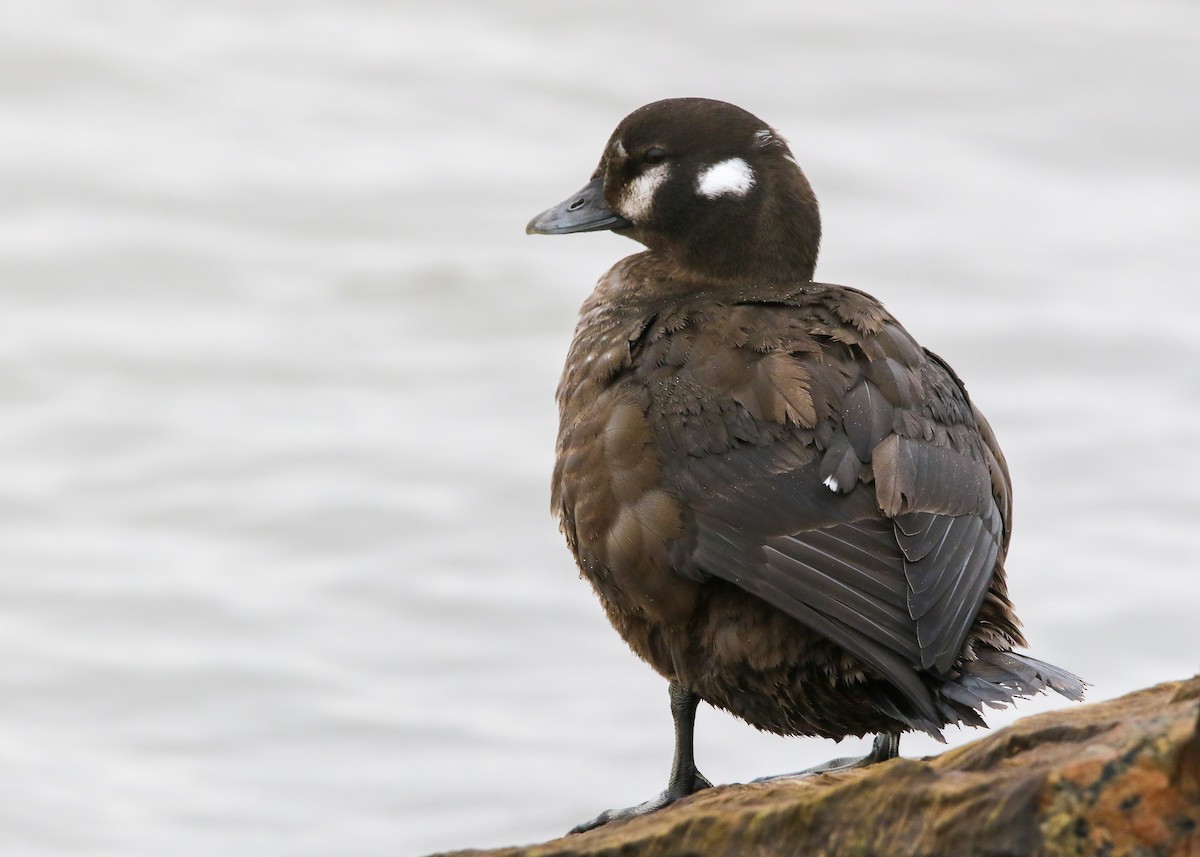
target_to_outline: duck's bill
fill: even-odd
[[[591,181],[580,190],[561,203],[539,214],[530,221],[526,228],[527,234],[561,234],[620,229],[633,225],[629,221],[609,208],[603,197],[603,177]]]

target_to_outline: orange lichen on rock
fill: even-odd
[[[1047,843],[1060,843],[1061,849],[1046,853],[1125,855],[1165,854],[1200,854],[1200,795],[1196,786],[1195,757],[1200,744],[1200,725],[1197,721],[1193,681],[1178,687],[1167,705],[1158,710],[1148,708],[1145,691],[1108,704],[1118,716],[1127,708],[1128,720],[1118,717],[1104,743],[1083,748],[1079,758],[1050,773],[1043,790],[1042,825]],[[1152,691],[1169,689],[1167,684]]]

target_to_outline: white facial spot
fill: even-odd
[[[668,164],[664,162],[654,166],[642,173],[629,184],[621,198],[618,208],[619,213],[635,223],[646,217],[652,208],[654,196],[658,188],[668,177]]]
[[[824,480],[823,484],[835,493],[839,490],[839,484],[834,476],[832,475]]]
[[[741,158],[735,157],[717,163],[707,168],[700,174],[697,185],[698,193],[710,199],[714,199],[722,195],[744,196],[755,183],[755,176],[749,164]]]
[[[627,156],[627,152],[624,146],[622,141],[617,141],[615,150],[615,154],[617,158],[623,159]]]

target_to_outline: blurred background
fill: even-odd
[[[405,854],[546,840],[604,808],[642,801],[663,788],[672,748],[665,684],[625,649],[576,572],[547,509],[555,427],[553,392],[579,304],[603,270],[636,246],[612,234],[527,239],[525,221],[584,184],[616,122],[643,102],[694,94],[737,102],[783,132],[823,201],[825,236],[818,278],[870,290],[963,376],[1006,448],[1017,491],[1010,585],[1035,655],[1081,673],[1098,701],[1198,669],[1200,450],[1200,242],[1200,8],[1186,0],[793,3],[486,2],[7,0],[0,12],[0,849],[12,857]],[[771,738],[706,707],[698,720],[699,767],[716,782],[743,781],[858,751],[866,742]],[[990,716],[993,725],[1069,703],[1055,697]],[[936,752],[931,740],[906,738],[905,755]]]

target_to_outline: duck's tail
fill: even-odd
[[[947,722],[978,726],[985,726],[981,713],[985,707],[1004,708],[1014,700],[1052,690],[1072,700],[1082,701],[1087,684],[1079,677],[1061,668],[1022,654],[985,648],[978,651],[976,657],[957,664],[958,676],[942,684],[935,692],[935,703]]]

